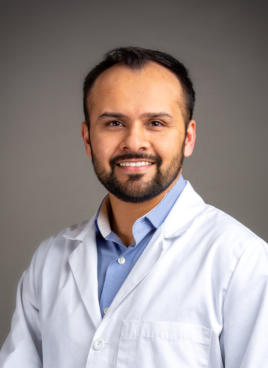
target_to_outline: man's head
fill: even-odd
[[[89,75],[95,75],[95,77],[86,78],[84,92],[84,100],[85,112],[87,120],[82,126],[82,134],[88,156],[92,158],[95,171],[100,181],[111,194],[124,201],[131,202],[142,202],[157,196],[169,189],[181,172],[183,157],[191,155],[194,147],[195,137],[195,122],[189,119],[192,115],[194,94],[190,80],[187,85],[192,91],[192,99],[188,98],[185,92],[186,87],[180,81],[175,73],[161,63],[149,60],[132,68],[122,61],[115,63],[96,75],[97,66]],[[138,55],[140,50],[131,48],[131,52],[137,51]],[[188,78],[185,67],[181,66],[185,74]],[[146,50],[148,52],[163,54],[159,52]],[[122,54],[126,49],[119,49]]]

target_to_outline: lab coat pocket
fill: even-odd
[[[159,321],[155,322],[130,320],[131,321],[123,321],[116,366],[118,368],[176,368],[201,368],[208,367],[209,354],[209,350],[211,342],[211,330],[203,326],[163,321]]]

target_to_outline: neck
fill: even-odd
[[[132,229],[134,224],[137,219],[143,216],[147,213],[159,203],[166,194],[176,183],[178,178],[164,191],[157,196],[145,202],[137,203],[126,202],[119,199],[115,196],[109,192],[109,199],[111,211],[110,214],[110,222],[112,231],[115,232],[126,246],[129,246],[134,240]]]

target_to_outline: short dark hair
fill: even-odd
[[[187,128],[188,122],[192,119],[195,100],[195,93],[191,79],[190,79],[188,71],[182,63],[169,54],[156,50],[147,49],[138,47],[120,47],[112,50],[105,54],[105,58],[88,73],[84,81],[83,90],[83,106],[86,124],[87,123],[89,127],[89,114],[87,106],[87,97],[94,83],[100,74],[114,65],[121,63],[133,69],[141,69],[147,62],[152,61],[157,63],[165,67],[175,74],[180,82],[184,93],[185,101],[185,124]]]

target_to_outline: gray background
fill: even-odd
[[[134,45],[160,49],[171,53],[182,60],[189,68],[197,90],[197,102],[195,115],[198,125],[198,139],[194,156],[185,162],[185,175],[206,200],[231,214],[267,240],[268,236],[267,217],[267,140],[268,136],[267,107],[267,9],[265,2],[255,1],[160,1],[65,1],[9,0],[0,2],[1,69],[0,82],[1,195],[0,328],[0,340],[1,344],[8,331],[11,315],[14,309],[16,285],[22,272],[28,265],[34,250],[43,239],[69,225],[80,221],[92,215],[105,191],[96,180],[89,161],[85,154],[80,136],[80,124],[82,120],[81,83],[88,69],[101,58],[104,52],[116,46]]]

